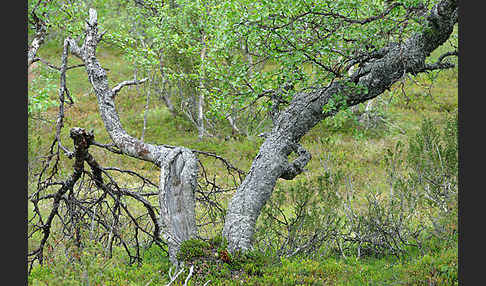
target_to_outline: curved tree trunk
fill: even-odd
[[[114,99],[117,93],[124,86],[144,82],[145,80],[140,81],[124,82],[111,89],[108,84],[106,72],[101,66],[96,57],[96,48],[103,34],[98,34],[97,21],[97,12],[93,9],[89,9],[89,19],[86,26],[87,32],[84,44],[80,48],[73,39],[68,39],[70,51],[82,60],[85,65],[88,76],[97,98],[100,114],[106,129],[114,143],[123,153],[132,157],[152,162],[161,168],[159,191],[159,198],[161,210],[160,224],[161,234],[167,239],[171,261],[177,265],[176,255],[180,247],[180,243],[195,236],[196,232],[196,227],[194,210],[195,204],[194,195],[198,170],[197,158],[191,150],[184,148],[172,148],[156,145],[148,144],[129,135],[123,128],[118,114],[115,107]]]
[[[274,123],[274,127],[260,148],[259,152],[252,164],[250,171],[229,204],[223,231],[223,235],[228,241],[228,251],[245,250],[251,248],[255,224],[262,208],[270,196],[278,178],[291,179],[301,173],[311,156],[297,143],[309,130],[326,117],[333,115],[336,111],[323,113],[323,108],[333,96],[339,93],[346,96],[347,106],[352,106],[376,97],[382,93],[406,73],[414,74],[428,70],[440,68],[442,64],[430,65],[426,64],[425,60],[432,52],[449,38],[457,21],[457,0],[443,0],[435,6],[429,13],[424,32],[415,34],[402,44],[392,44],[382,50],[380,58],[367,64],[356,72],[347,80],[335,81],[327,87],[300,94],[295,97],[290,104],[278,117]],[[349,83],[356,83],[367,88],[367,92],[361,92],[347,88]],[[288,155],[293,151],[297,151],[299,156],[294,162],[288,162]]]

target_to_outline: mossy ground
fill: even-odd
[[[441,246],[422,255],[412,255],[399,260],[392,257],[377,258],[335,257],[310,258],[300,257],[274,259],[257,252],[241,255],[235,255],[225,262],[218,253],[216,246],[207,244],[203,251],[204,256],[195,256],[184,261],[184,269],[175,285],[182,285],[188,274],[190,266],[194,266],[194,273],[189,285],[202,285],[211,279],[210,285],[396,285],[458,285],[457,270],[457,246],[450,245],[445,246],[442,242],[435,242]],[[35,267],[29,278],[29,285],[88,285],[147,285],[164,285],[169,282],[167,272],[175,273],[164,253],[155,246],[144,251],[144,264],[128,266],[124,260],[124,252],[116,253],[113,259],[107,259],[87,250],[80,262],[70,263],[58,259],[42,267]]]

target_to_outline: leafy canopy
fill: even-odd
[[[277,95],[282,103],[288,102],[297,93],[314,86],[326,85],[334,79],[346,77],[350,69],[373,59],[373,55],[391,42],[399,42],[420,29],[426,11],[435,3],[428,0],[398,0],[394,1],[374,0],[325,0],[321,1],[297,0],[265,1],[233,0],[224,1],[204,0],[189,1],[185,0],[159,1],[154,0],[134,1],[95,0],[75,2],[51,1],[41,1],[38,10],[61,37],[70,36],[81,39],[88,6],[98,9],[100,27],[105,30],[104,43],[117,46],[122,49],[124,55],[139,71],[162,77],[167,85],[175,86],[183,82],[186,87],[184,93],[204,93],[209,104],[208,114],[223,118],[233,109],[239,109],[262,98],[267,98],[263,105],[270,107],[274,104],[269,98]],[[29,10],[37,5],[37,1],[29,1]],[[199,85],[204,81],[204,89]],[[203,48],[206,54],[202,58]]]

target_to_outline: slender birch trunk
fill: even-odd
[[[198,139],[202,139],[206,133],[204,125],[204,99],[205,101],[204,92],[205,87],[204,84],[204,65],[206,54],[206,47],[205,38],[206,36],[204,32],[203,33],[202,38],[201,43],[202,41],[202,47],[200,55],[201,63],[200,73],[199,86],[198,111],[197,113],[198,117],[197,126],[198,124]]]

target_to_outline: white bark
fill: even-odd
[[[28,67],[30,67],[36,57],[37,52],[40,47],[43,43],[45,39],[47,33],[47,29],[46,24],[33,13],[33,17],[36,22],[36,32],[32,41],[28,48]]]
[[[206,51],[205,34],[203,34],[202,37],[202,49],[200,54],[201,66],[201,72],[199,82],[199,87],[198,110],[198,118],[197,122],[198,132],[198,139],[202,139],[206,133],[204,125],[204,99],[205,101],[204,92],[204,63],[206,55]]]

